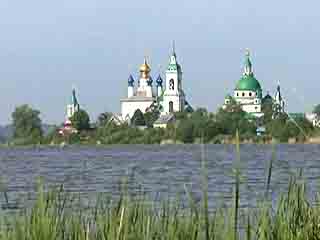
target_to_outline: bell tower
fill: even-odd
[[[166,76],[165,91],[164,95],[163,102],[164,113],[167,114],[175,112],[179,112],[184,110],[185,101],[185,97],[184,93],[182,89],[182,70],[180,65],[178,64],[177,57],[175,50],[175,45],[173,41],[172,53],[170,57],[168,66],[166,72]]]

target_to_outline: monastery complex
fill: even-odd
[[[160,114],[159,119],[154,123],[154,127],[166,127],[166,124],[174,120],[173,116],[175,112],[192,112],[193,109],[187,100],[187,96],[183,89],[183,74],[182,67],[179,63],[177,56],[174,45],[165,71],[164,78],[159,74],[154,81],[151,75],[151,68],[146,57],[138,70],[140,75],[136,80],[131,73],[127,81],[127,94],[124,98],[120,99],[121,113],[112,115],[117,124],[126,123],[130,124],[132,118],[137,110],[140,110],[143,114],[147,112],[157,110]],[[262,109],[263,104],[267,102],[272,102],[274,112],[278,113],[285,112],[286,104],[281,92],[280,82],[278,85],[273,96],[268,93],[264,95],[262,85],[255,76],[252,62],[249,50],[247,50],[245,54],[243,66],[243,72],[240,78],[236,83],[232,93],[227,95],[222,103],[222,108],[226,109],[230,103],[238,103],[244,112],[246,112],[249,119],[259,119],[264,115]],[[61,129],[61,133],[66,130],[69,131],[76,131],[71,125],[70,119],[80,108],[75,91],[73,88],[70,103],[67,105],[66,118],[63,129]],[[318,124],[315,121],[315,116],[311,114],[305,116],[314,124]]]

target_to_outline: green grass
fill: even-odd
[[[237,143],[237,153],[238,157],[235,165],[234,206],[229,209],[219,208],[209,211],[208,186],[208,176],[206,164],[204,157],[202,163],[202,199],[200,203],[195,201],[190,190],[185,184],[185,193],[187,197],[188,207],[183,209],[179,196],[175,201],[165,201],[160,204],[150,201],[146,195],[142,194],[133,196],[128,193],[125,180],[124,180],[121,197],[116,199],[99,197],[96,206],[87,210],[77,207],[74,197],[68,194],[61,188],[45,192],[43,188],[43,184],[39,183],[36,200],[32,208],[22,210],[10,219],[1,216],[0,240],[111,240],[225,240],[313,240],[320,239],[320,211],[319,198],[316,198],[316,204],[311,204],[306,195],[306,184],[303,180],[302,173],[297,176],[292,176],[288,185],[288,191],[279,196],[275,207],[267,200],[272,178],[272,170],[275,159],[274,153],[266,173],[266,182],[265,201],[259,204],[257,208],[245,210],[240,208],[240,174],[240,147]]]

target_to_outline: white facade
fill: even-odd
[[[130,98],[134,96],[134,87],[132,86],[128,86],[128,98]]]
[[[162,95],[163,91],[163,90],[162,86],[158,85],[160,86],[157,86],[157,97],[160,97]]]
[[[316,115],[318,114],[312,113],[307,113],[306,115],[306,119],[313,124],[314,127],[320,127],[320,120],[318,116]]]
[[[241,91],[235,90],[234,93],[234,98],[236,101],[236,102],[240,104],[244,112],[250,113],[258,117],[262,116],[262,106],[261,97],[260,99],[256,92],[252,91]]]
[[[77,100],[75,89],[73,89],[72,92],[71,100],[69,104],[67,106],[67,114],[66,118],[68,118],[65,120],[68,120],[73,116],[75,112],[79,111],[80,107],[80,106]]]
[[[128,80],[128,93],[127,98],[121,100],[121,114],[123,121],[127,121],[132,118],[136,110],[140,109],[141,113],[145,113],[148,109],[154,102],[157,99],[153,91],[152,84],[152,78],[150,77],[150,73],[151,69],[148,64],[146,58],[145,58],[143,63],[140,68],[140,78],[138,82],[138,85],[136,89],[134,87],[134,80],[131,74]]]
[[[136,110],[139,109],[143,113],[145,113],[150,106],[154,101],[154,98],[134,98],[134,97],[130,99],[125,99],[121,100],[121,105],[122,119],[125,121],[130,120],[133,116]]]

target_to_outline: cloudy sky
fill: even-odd
[[[320,49],[320,27],[319,1],[271,0],[266,1],[248,0],[220,0],[174,1],[120,0],[116,1],[104,0],[57,0],[53,1],[33,0],[1,0],[0,5],[0,110],[0,125],[11,122],[11,113],[16,105],[27,103],[41,111],[44,122],[51,123],[59,123],[64,120],[65,110],[73,84],[77,88],[81,105],[89,112],[93,120],[103,111],[120,112],[119,98],[126,96],[127,79],[130,72],[137,77],[137,70],[142,61],[145,54],[151,59],[152,73],[155,77],[167,64],[172,40],[176,40],[176,50],[184,72],[183,84],[190,103],[195,107],[205,107],[214,112],[222,102],[225,95],[233,90],[236,82],[241,76],[245,48],[250,48],[257,79],[261,82],[264,92],[274,92],[277,82],[281,81],[283,92],[287,101],[289,112],[311,111],[313,106],[320,101],[319,91]]]

